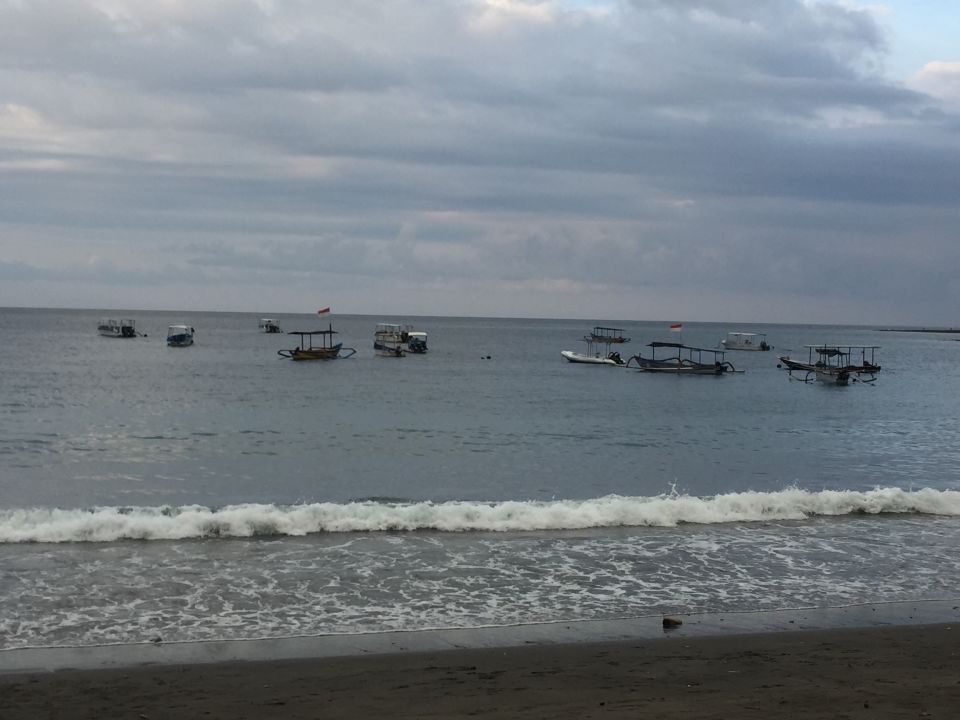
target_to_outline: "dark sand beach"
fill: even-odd
[[[5,720],[48,718],[128,718],[153,720],[191,718],[457,718],[461,717],[572,718],[955,718],[960,707],[960,626],[944,624],[699,637],[666,634],[662,639],[398,653],[350,657],[180,665],[156,665],[104,670],[68,670],[0,675],[0,716]]]

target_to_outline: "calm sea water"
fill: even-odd
[[[667,322],[529,320],[332,316],[334,327],[358,355],[334,362],[294,363],[276,356],[292,339],[258,332],[258,317],[250,314],[70,311],[3,309],[0,320],[0,648],[267,637],[630,617],[663,612],[734,611],[960,597],[960,419],[960,343],[951,335],[883,332],[863,327],[686,325],[681,336],[667,332]],[[654,339],[714,347],[728,330],[766,331],[773,353],[729,352],[726,357],[745,372],[719,377],[669,377],[610,367],[569,364],[561,358],[595,323],[624,327],[633,353]],[[821,342],[881,345],[879,381],[840,389],[794,381],[776,367],[776,356]],[[430,353],[393,360],[373,356],[372,338],[377,321],[408,322],[429,333]],[[95,330],[99,316],[133,316],[145,338],[102,339]],[[195,347],[167,348],[164,330],[175,322],[196,327]],[[320,329],[328,322],[311,315],[278,316],[285,330]]]

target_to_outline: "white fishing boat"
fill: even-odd
[[[784,356],[780,357],[778,367],[785,366],[792,379],[808,382],[817,381],[828,385],[847,386],[852,382],[869,383],[876,381],[876,375],[882,368],[876,362],[876,352],[881,346],[837,345],[806,345],[808,352],[807,363]]]
[[[99,321],[98,327],[98,331],[101,336],[115,338],[130,338],[137,337],[138,334],[135,328],[135,320],[127,318],[118,319],[105,318]]]
[[[630,342],[630,338],[623,337],[623,329],[595,326],[589,335],[584,336],[583,340],[586,344],[586,352],[582,353],[566,350],[560,352],[561,356],[570,362],[577,363],[621,366],[625,364],[618,351],[611,350],[612,346]]]
[[[724,350],[758,351],[769,351],[772,347],[767,343],[765,334],[761,333],[739,332],[728,332],[726,338],[719,343],[726,349]]]
[[[281,333],[282,330],[278,320],[271,318],[262,318],[259,323],[259,327],[262,332],[270,334]]]
[[[172,325],[168,327],[167,338],[167,345],[173,347],[185,347],[194,344],[194,327],[183,325]]]
[[[405,332],[406,340],[406,351],[413,354],[425,354],[428,350],[428,333],[421,331],[411,331]]]
[[[406,331],[399,324],[383,323],[379,323],[376,327],[374,337],[374,348],[377,355],[385,357],[404,357],[406,354],[406,342],[404,338]]]

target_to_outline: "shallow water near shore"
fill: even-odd
[[[0,648],[94,646],[110,643],[217,641],[610,620],[670,613],[720,613],[960,598],[960,448],[956,407],[960,345],[947,335],[836,327],[685,325],[682,337],[666,332],[667,323],[334,316],[331,321],[356,357],[328,363],[292,363],[276,356],[292,339],[258,332],[256,315],[214,313],[111,313],[136,318],[144,338],[103,339],[95,332],[99,311],[3,310],[3,394],[0,415]],[[567,364],[558,352],[583,348],[579,339],[595,324],[623,326],[632,353],[654,339],[711,347],[730,329],[766,332],[774,352],[726,354],[741,373],[720,377],[665,377],[616,368]],[[878,382],[837,389],[791,381],[775,359],[813,343],[882,344]],[[393,360],[373,356],[372,333],[377,321],[409,322],[430,333],[430,353]],[[182,322],[197,328],[194,348],[166,348],[165,326]],[[280,316],[287,331],[327,326],[313,316]]]

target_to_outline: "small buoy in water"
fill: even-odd
[[[674,618],[668,617],[664,617],[662,623],[664,630],[674,629],[682,625],[682,620]]]

